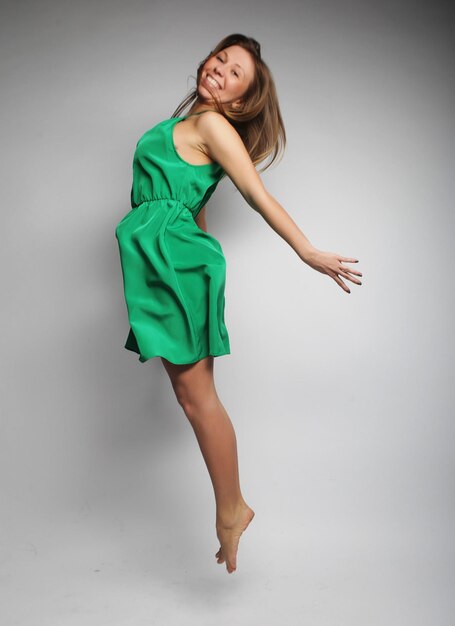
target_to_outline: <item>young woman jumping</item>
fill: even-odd
[[[227,174],[249,206],[259,213],[273,230],[288,243],[305,264],[333,279],[346,293],[351,292],[344,280],[360,285],[360,272],[346,265],[359,260],[315,248],[281,205],[266,189],[256,169],[257,164],[271,157],[263,171],[273,163],[285,148],[286,136],[272,74],[261,56],[260,43],[240,33],[223,38],[198,66],[196,87],[169,118],[157,124],[139,139],[134,155],[130,210],[117,225],[115,232],[119,247],[125,297],[130,328],[125,347],[137,353],[141,362],[160,357],[179,403],[193,428],[212,481],[216,504],[216,531],[220,544],[216,557],[218,563],[225,563],[229,574],[236,570],[239,538],[256,514],[243,498],[240,486],[236,437],[232,423],[216,391],[214,380],[214,357],[230,354],[229,335],[224,321],[226,262],[220,242],[207,231],[205,206],[220,180]],[[179,115],[189,105],[189,113]]]

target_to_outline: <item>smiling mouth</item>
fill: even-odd
[[[221,87],[218,82],[209,75],[207,73],[206,77],[206,81],[212,86],[216,88],[221,89]]]

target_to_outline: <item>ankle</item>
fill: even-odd
[[[234,503],[225,504],[217,506],[216,517],[216,525],[226,527],[230,526],[236,522],[241,514],[246,510],[250,508],[242,497]]]

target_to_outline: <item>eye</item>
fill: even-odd
[[[234,75],[237,77],[239,76],[237,72],[233,70]]]
[[[223,60],[221,56],[217,55],[216,58],[222,61]]]

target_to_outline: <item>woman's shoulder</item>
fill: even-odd
[[[198,130],[203,134],[213,135],[214,134],[218,135],[221,134],[227,136],[235,134],[238,135],[237,131],[227,118],[220,113],[214,110],[208,110],[197,116],[197,120],[196,122]]]

